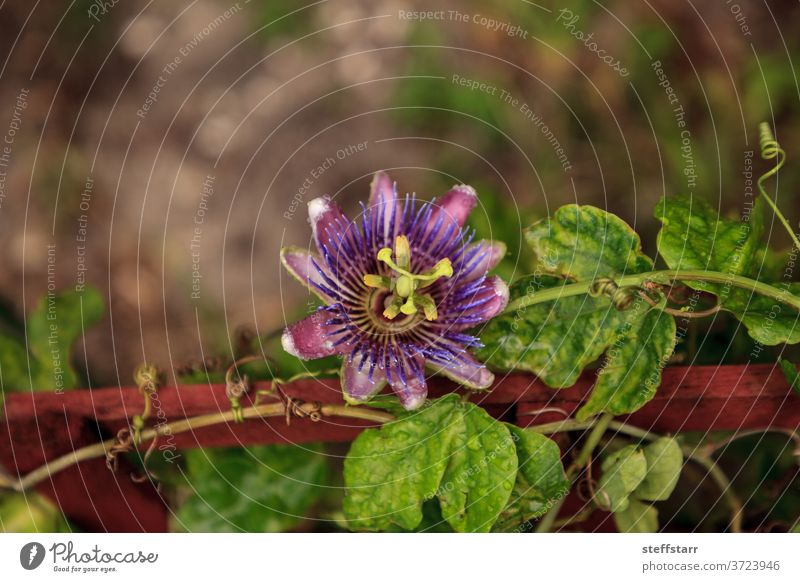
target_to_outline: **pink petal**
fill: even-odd
[[[327,303],[333,303],[335,299],[320,289],[317,285],[327,288],[331,287],[323,278],[318,270],[312,262],[312,259],[323,269],[325,264],[318,255],[316,256],[308,251],[299,247],[283,247],[280,252],[280,258],[283,265],[292,276]]]
[[[473,280],[484,275],[494,268],[500,262],[507,252],[507,248],[504,242],[498,241],[484,240],[470,245],[465,251],[464,255],[469,257],[475,248],[480,248],[475,255],[467,263],[460,266],[465,272],[462,276],[465,281]]]
[[[420,378],[417,374],[413,372],[410,366],[406,364],[405,371],[406,379],[405,383],[401,382],[395,370],[394,376],[389,383],[405,409],[410,411],[418,408],[425,402],[427,395],[427,386],[424,377]],[[424,370],[424,359],[420,356],[415,356],[414,358],[418,367]]]
[[[333,346],[338,336],[328,335],[336,330],[336,326],[325,324],[335,316],[325,311],[320,310],[305,318],[287,327],[284,331],[282,337],[282,345],[285,351],[294,356],[304,360],[316,359],[333,355],[340,354],[349,349],[345,344]]]
[[[471,355],[464,353],[461,357],[464,361],[454,362],[447,366],[431,366],[435,371],[445,376],[458,383],[473,389],[486,389],[490,387],[494,381],[494,376],[486,367],[476,360]]]
[[[475,191],[471,186],[465,185],[457,185],[452,188],[440,199],[436,201],[437,210],[432,213],[431,223],[433,224],[438,216],[439,212],[443,212],[447,215],[444,222],[444,228],[449,227],[448,216],[451,221],[455,221],[459,227],[463,227],[466,222],[468,216],[477,203],[477,195]]]
[[[480,289],[476,294],[474,302],[485,300],[486,302],[476,308],[476,313],[484,320],[488,320],[500,314],[508,304],[509,300],[509,289],[506,283],[500,277],[494,276],[486,278]]]
[[[369,400],[376,394],[380,392],[386,385],[386,378],[384,370],[380,369],[376,366],[372,372],[372,380],[370,380],[370,366],[368,362],[365,362],[360,371],[361,361],[361,355],[359,354],[351,361],[345,360],[342,365],[341,378],[344,399],[351,404],[361,404]]]
[[[371,183],[369,203],[370,206],[376,206],[382,204],[391,204],[397,199],[396,184],[390,178],[387,173],[383,171],[376,172]]]
[[[334,252],[338,247],[337,233],[344,234],[349,222],[336,204],[323,196],[312,200],[308,203],[309,219],[314,237],[319,251],[322,255],[324,247],[330,252]]]
[[[509,301],[509,290],[507,285],[500,277],[492,276],[486,278],[474,294],[466,298],[462,302],[451,307],[451,313],[443,323],[450,323],[451,329],[458,331],[473,327],[491,319],[502,313]]]

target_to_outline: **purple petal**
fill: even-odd
[[[419,356],[415,356],[412,361],[410,360],[405,364],[401,362],[400,366],[404,366],[403,381],[396,375],[390,382],[392,389],[398,397],[402,405],[405,409],[410,411],[418,408],[425,402],[427,395],[427,387],[424,372],[424,359]]]
[[[431,224],[435,220],[439,212],[444,212],[450,220],[445,222],[455,221],[459,227],[463,227],[466,222],[468,216],[477,203],[477,195],[475,191],[471,186],[463,185],[457,185],[452,188],[440,199],[436,203],[436,210],[431,218]]]
[[[397,196],[396,187],[386,172],[380,171],[376,172],[371,183],[369,203],[370,206],[377,206],[383,204],[390,204],[394,202]]]
[[[345,359],[342,366],[341,377],[342,387],[344,399],[351,404],[361,404],[369,400],[376,394],[380,392],[386,385],[386,379],[385,372],[381,369],[374,367],[370,379],[370,366],[367,362],[363,366],[360,360],[361,356],[357,356],[351,360]]]
[[[339,325],[331,325],[329,321],[337,315],[321,310],[287,327],[284,331],[282,337],[282,345],[285,351],[294,356],[304,360],[316,359],[342,353],[350,349],[344,344],[335,345],[336,338],[330,335],[343,327]]]
[[[283,247],[280,252],[280,258],[282,263],[289,273],[295,278],[327,303],[332,303],[335,299],[322,289],[329,287],[320,273],[319,269],[315,267],[312,261],[315,261],[317,265],[324,265],[323,261],[308,251],[299,247]]]
[[[485,275],[496,266],[506,254],[507,250],[505,243],[498,241],[485,240],[469,245],[464,253],[464,257],[469,258],[457,270],[464,281],[472,280]]]
[[[312,200],[308,203],[309,219],[317,246],[320,253],[324,255],[325,249],[334,254],[338,246],[337,234],[344,234],[349,222],[336,204],[323,196]]]
[[[486,389],[490,387],[494,381],[494,375],[483,365],[466,352],[459,356],[460,361],[454,361],[444,366],[431,366],[435,371],[445,376],[458,383],[473,389]]]
[[[450,323],[453,330],[459,331],[480,324],[493,318],[502,313],[509,301],[509,290],[507,285],[500,277],[492,276],[485,279],[477,285],[477,289],[447,308],[448,312],[453,313],[453,317],[447,317],[443,323]]]

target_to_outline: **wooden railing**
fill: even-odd
[[[115,437],[143,407],[143,396],[137,387],[116,387],[60,393],[44,392],[7,394],[0,432],[0,461],[12,477],[23,477],[58,458],[93,444],[101,453],[47,475],[35,486],[38,491],[53,499],[76,525],[88,531],[166,531],[169,509],[152,481],[137,483],[130,478],[133,468],[122,455],[115,472],[108,469],[101,442]],[[661,433],[767,428],[798,429],[800,425],[800,398],[792,392],[777,367],[761,366],[675,367],[665,369],[662,385],[653,401],[626,419],[628,423]],[[349,441],[374,421],[333,414],[313,418],[279,414],[248,419],[243,422],[226,422],[160,437],[155,446],[166,455],[178,455],[181,449],[259,444]],[[495,417],[524,426],[557,421],[576,410],[591,388],[594,378],[588,373],[572,389],[552,390],[531,376],[516,374],[500,378],[491,390],[471,397]],[[158,389],[148,426],[163,425],[186,418],[231,411],[224,384],[168,386]],[[286,395],[312,409],[319,403],[334,410],[343,405],[338,380],[301,380],[282,387]],[[431,389],[433,396],[453,390],[455,386],[441,379]],[[256,390],[269,388],[269,384],[256,384],[240,402],[246,411]],[[152,443],[142,442],[138,450],[143,451]]]

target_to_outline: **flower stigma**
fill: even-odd
[[[373,274],[367,274],[363,276],[363,281],[368,287],[386,290],[392,294],[389,304],[383,312],[383,316],[390,320],[394,319],[401,313],[408,315],[415,315],[421,306],[427,321],[437,320],[438,315],[436,303],[430,294],[417,293],[417,290],[426,288],[442,277],[449,278],[454,274],[450,258],[444,258],[426,272],[419,274],[409,272],[411,261],[411,250],[408,238],[404,235],[400,235],[395,238],[394,253],[390,247],[383,247],[377,254],[377,259],[387,265],[393,271],[390,277]]]

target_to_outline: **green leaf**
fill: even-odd
[[[434,401],[420,410],[376,429],[369,429],[361,433],[352,446],[345,461],[344,474],[347,493],[344,503],[344,511],[351,528],[359,530],[387,530],[395,524],[406,530],[416,529],[423,519],[422,502],[438,496],[443,516],[456,531],[488,531],[507,502],[517,470],[517,461],[510,433],[506,427],[490,418],[486,412],[452,394]]]
[[[629,497],[644,480],[647,472],[647,462],[642,450],[637,445],[629,445],[606,457],[601,466],[602,473],[594,499],[601,508],[614,512],[623,511],[629,507]]]
[[[547,272],[586,281],[602,277],[617,278],[622,275],[640,273],[652,270],[654,262],[641,252],[641,243],[637,234],[623,220],[612,214],[591,206],[580,206],[572,204],[560,207],[551,218],[541,220],[530,227],[525,233],[526,239],[536,254],[538,262]]]
[[[59,533],[72,531],[70,526],[58,508],[48,499],[36,492],[28,492],[24,494],[18,493],[0,493],[0,532],[7,533]]]
[[[608,412],[617,415],[629,413],[638,409],[652,398],[661,382],[662,371],[675,347],[676,325],[674,317],[659,310],[653,309],[642,300],[637,300],[624,314],[624,322],[616,329],[614,338],[607,353],[606,360],[598,375],[598,379],[588,401],[576,414],[577,420],[584,420],[597,413]]]
[[[437,400],[410,416],[386,424],[379,429],[368,429],[361,433],[352,444],[344,464],[344,477],[347,490],[343,508],[351,528],[361,530],[384,530],[394,523],[407,530],[414,529],[422,521],[422,502],[434,497],[446,469],[450,446],[459,428],[453,417],[459,404],[457,395],[450,395]]]
[[[669,267],[675,270],[709,270],[734,275],[743,275],[751,272],[759,250],[764,229],[764,202],[758,197],[746,220],[721,218],[718,211],[701,198],[683,195],[662,198],[655,209],[655,217],[663,223],[657,238],[657,248]],[[689,281],[685,283],[692,288],[711,292],[724,297],[730,291],[723,284]]]
[[[753,294],[737,288],[724,303],[725,308],[731,311],[746,327],[750,336],[761,344],[773,346],[785,343],[793,344],[800,343],[800,313],[791,307],[759,294]],[[786,293],[800,297],[800,283],[782,283],[777,287]]]
[[[174,528],[194,532],[279,532],[291,529],[299,523],[322,491],[327,481],[327,461],[320,446],[306,446],[272,445],[225,449],[202,449],[187,451],[187,466],[186,481],[194,493],[178,508]]]
[[[644,447],[643,451],[647,464],[647,472],[643,481],[636,489],[634,495],[639,499],[651,501],[662,501],[668,499],[677,484],[683,465],[683,456],[679,443],[673,438],[663,437]]]
[[[614,519],[618,531],[622,533],[653,533],[657,532],[659,528],[658,519],[658,512],[654,506],[630,497],[628,506],[623,510],[614,513]]]
[[[491,367],[502,370],[527,370],[535,373],[549,386],[557,388],[572,386],[584,369],[608,350],[608,361],[589,400],[579,413],[581,420],[605,410],[619,415],[635,411],[652,398],[661,380],[661,371],[674,350],[676,327],[674,318],[637,300],[623,312],[618,311],[608,297],[587,294],[533,304],[493,319],[482,329],[481,338],[484,346],[476,355]],[[536,223],[525,234],[538,257],[541,270],[585,281],[643,272],[653,269],[652,260],[642,253],[639,237],[624,221],[597,208],[569,205],[558,209],[552,218]],[[511,301],[568,284],[563,278],[537,274],[522,279],[511,286]]]
[[[762,243],[764,228],[764,204],[760,197],[757,198],[750,213],[742,220],[720,218],[717,211],[701,199],[688,196],[677,196],[662,199],[656,209],[655,215],[664,223],[658,235],[658,249],[671,269],[703,269],[733,275],[755,276],[760,274],[762,279],[775,265],[769,266],[765,274],[759,261],[764,261],[766,256]],[[746,327],[751,337],[764,345],[776,345],[784,343],[800,343],[800,314],[792,308],[767,297],[725,284],[693,281],[685,281],[689,287],[717,294],[723,307],[733,313]],[[777,287],[800,298],[800,283],[780,283]]]
[[[525,370],[535,373],[550,387],[559,388],[572,386],[586,366],[598,359],[613,340],[616,328],[623,319],[607,297],[593,297],[586,295],[531,305],[517,313],[511,313],[497,317],[488,322],[481,333],[481,340],[485,347],[477,352],[477,356],[493,368],[504,370]],[[511,300],[541,290],[564,285],[565,281],[554,277],[534,275],[521,279],[510,287]]]
[[[797,366],[789,361],[782,358],[779,362],[781,369],[791,388],[800,396],[800,372],[798,372]]]
[[[0,335],[0,387],[4,391],[19,391],[29,389],[30,383],[30,378],[28,364],[28,355],[23,345],[15,339]]]
[[[563,468],[558,445],[544,435],[512,425],[507,425],[516,445],[519,469],[509,503],[503,511],[494,527],[494,531],[506,531],[524,522],[544,515],[555,503],[569,492],[570,485]]]
[[[511,435],[505,424],[495,421],[485,410],[470,403],[464,403],[462,407],[461,426],[452,443],[452,451],[438,491],[442,515],[457,532],[489,532],[507,503],[513,487],[518,468],[517,455]]]
[[[70,363],[71,346],[86,330],[103,316],[104,304],[99,292],[88,286],[84,292],[69,291],[56,295],[46,295],[41,298],[33,312],[29,316],[27,322],[27,331],[28,343],[31,354],[37,361],[32,380],[34,389],[45,390],[75,388],[78,384],[78,378]]]
[[[676,325],[673,317],[649,306],[643,300],[636,300],[624,313],[615,309],[608,298],[585,295],[531,305],[525,309],[495,318],[486,324],[481,334],[484,347],[477,352],[477,357],[493,368],[501,370],[525,370],[535,373],[551,388],[571,387],[584,369],[608,350],[607,363],[602,369],[590,398],[577,415],[581,420],[602,411],[623,414],[635,411],[652,398],[660,384],[662,369],[674,350]],[[529,276],[511,286],[511,299],[564,284],[564,280],[546,276]]]

